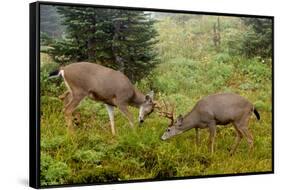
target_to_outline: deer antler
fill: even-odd
[[[168,104],[163,100],[162,99],[162,103],[157,102],[156,106],[154,107],[158,109],[158,111],[157,111],[159,115],[167,118],[171,120],[171,124],[170,122],[169,126],[172,126],[174,122],[174,105],[169,103]],[[170,111],[169,109],[170,106]]]

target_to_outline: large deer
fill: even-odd
[[[49,78],[61,76],[63,77],[65,84],[68,90],[62,95],[60,97],[64,102],[64,111],[66,120],[68,127],[72,127],[72,114],[75,109],[84,98],[88,97],[94,100],[103,102],[108,112],[110,121],[112,134],[115,135],[114,114],[114,107],[119,108],[122,113],[127,117],[131,126],[133,127],[133,117],[128,109],[128,105],[139,108],[139,122],[142,123],[147,115],[153,112],[154,107],[153,96],[153,91],[145,95],[135,88],[127,77],[120,72],[97,64],[85,62],[80,62],[67,65],[49,74]]]
[[[214,150],[214,143],[216,132],[216,125],[226,125],[230,123],[233,124],[237,134],[235,143],[231,151],[231,156],[235,152],[242,138],[242,137],[246,137],[248,143],[251,151],[253,147],[253,138],[251,134],[248,129],[248,125],[249,119],[252,113],[254,113],[259,121],[260,118],[259,113],[251,103],[247,100],[239,95],[232,93],[222,93],[220,94],[216,94],[205,97],[199,101],[189,113],[184,116],[180,115],[175,122],[173,116],[173,111],[159,111],[162,115],[170,119],[171,119],[171,123],[164,133],[161,138],[162,140],[166,140],[174,136],[182,133],[192,129],[196,129],[196,145],[199,142],[198,129],[208,128],[210,133],[209,142],[209,149],[212,154]]]

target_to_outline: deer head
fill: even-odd
[[[183,126],[182,128],[183,120],[184,119],[182,115],[179,115],[174,123],[168,127],[164,133],[161,138],[162,140],[166,140],[174,136],[182,133],[183,131]]]
[[[149,93],[145,95],[145,101],[140,105],[139,116],[139,122],[142,123],[144,122],[145,117],[149,115],[154,111],[155,103],[153,102],[154,92],[152,91],[150,92]]]
[[[182,133],[181,127],[183,122],[183,116],[181,115],[177,117],[176,121],[174,121],[174,105],[170,103],[167,103],[164,101],[163,100],[161,104],[158,103],[156,107],[158,108],[158,114],[163,117],[168,118],[170,121],[170,125],[169,123],[168,127],[165,132],[160,139],[165,140],[169,138],[178,134]]]

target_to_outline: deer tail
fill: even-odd
[[[253,111],[257,119],[260,120],[260,115],[255,107],[253,107]]]
[[[49,73],[48,79],[59,77],[61,76],[61,74],[60,69],[53,71]]]

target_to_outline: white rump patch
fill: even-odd
[[[70,87],[66,80],[64,74],[65,76],[64,71],[65,70],[60,70],[59,72],[59,76],[60,74],[63,78],[67,88],[70,93],[72,92]]]

